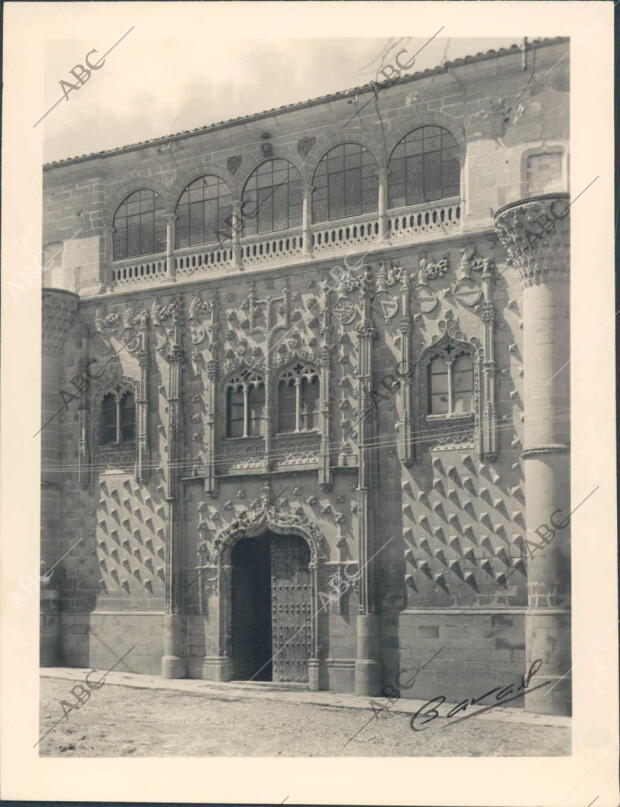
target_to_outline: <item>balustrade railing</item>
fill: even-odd
[[[232,268],[233,254],[232,247],[209,247],[199,246],[191,248],[186,248],[182,251],[176,250],[174,257],[176,275],[184,278],[196,274],[202,274],[212,272],[225,271]]]
[[[461,225],[461,200],[460,198],[436,203],[427,203],[405,208],[400,211],[388,211],[389,233],[389,241],[404,240],[413,240],[415,236],[420,235],[424,236],[431,233],[451,234],[460,229]]]
[[[266,263],[273,263],[293,257],[302,255],[303,247],[303,238],[301,229],[296,230],[288,230],[282,233],[273,233],[255,236],[247,236],[241,239],[241,260],[244,266]]]
[[[311,225],[309,243],[304,251],[304,235],[301,228],[268,234],[244,236],[236,246],[230,241],[223,245],[203,245],[176,250],[171,256],[161,254],[113,262],[111,272],[112,288],[122,288],[129,285],[147,285],[153,282],[173,281],[175,277],[181,280],[208,275],[228,274],[246,269],[275,267],[291,262],[310,261],[343,251],[366,251],[392,244],[412,243],[436,239],[459,232],[462,226],[462,204],[459,197],[388,211],[386,232],[382,241],[378,214],[374,213],[345,220]]]
[[[114,286],[136,285],[156,279],[165,278],[167,269],[165,255],[160,254],[114,262],[112,269],[112,280]]]
[[[358,244],[364,247],[370,243],[377,241],[379,232],[378,214],[374,213],[366,218],[359,217],[345,222],[336,222],[313,225],[312,230],[312,249],[315,255],[336,251],[341,248],[350,248]]]

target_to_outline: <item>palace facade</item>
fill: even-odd
[[[570,525],[558,526],[569,512],[569,385],[568,40],[555,38],[459,59],[385,85],[367,86],[158,139],[44,166],[42,561],[48,570],[63,556],[42,594],[41,663],[107,669],[129,650],[120,670],[222,681],[254,679],[370,695],[424,667],[404,697],[461,699],[512,682],[536,668],[530,687],[549,683],[513,703],[538,712],[568,714],[570,702]]]

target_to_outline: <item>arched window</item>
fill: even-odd
[[[474,371],[472,356],[468,353],[462,352],[454,357],[450,355],[453,349],[448,348],[445,353],[432,359],[428,368],[429,414],[434,415],[453,415],[470,414],[473,410],[473,375]]]
[[[193,181],[186,187],[178,201],[176,211],[177,216],[176,225],[176,247],[181,248],[199,244],[205,244],[218,241],[218,231],[226,231],[231,228],[225,222],[231,216],[232,206],[231,196],[227,184],[217,176],[204,176]]]
[[[226,436],[230,438],[264,435],[264,414],[265,392],[263,378],[257,374],[243,373],[238,376],[231,378],[226,387]]]
[[[347,143],[334,148],[324,155],[317,167],[313,180],[313,222],[319,222],[359,215],[376,211],[378,204],[378,182],[376,162],[369,151],[360,145]]]
[[[445,129],[435,126],[423,126],[409,133],[400,141],[392,153],[389,164],[388,193],[388,207],[392,208],[456,196],[460,194],[460,174],[459,151],[455,138]]]
[[[119,389],[105,394],[101,402],[100,415],[100,440],[101,444],[121,443],[134,441],[135,435],[135,397],[133,392],[127,391],[123,393]]]
[[[281,433],[288,432],[310,431],[318,428],[319,402],[319,391],[320,387],[318,374],[315,369],[298,364],[282,374],[279,381],[278,388],[277,431]]]
[[[166,230],[164,217],[164,206],[160,196],[153,191],[144,189],[136,191],[127,197],[118,208],[114,216],[113,247],[113,260],[120,260],[126,258],[163,252],[166,248]]]
[[[295,166],[283,159],[272,159],[261,164],[251,175],[247,181],[243,193],[241,211],[244,235],[251,235],[287,229],[302,225],[303,188],[301,178]]]

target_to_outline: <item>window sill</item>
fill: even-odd
[[[103,443],[98,443],[97,446],[98,449],[104,451],[107,449],[111,450],[128,449],[134,449],[136,444],[134,439],[130,441],[126,441]]]

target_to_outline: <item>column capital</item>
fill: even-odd
[[[569,211],[570,203],[568,194],[557,193],[523,199],[500,208],[494,217],[497,234],[508,255],[509,263],[516,268],[523,288],[539,285],[551,279],[568,281],[570,262]]]

